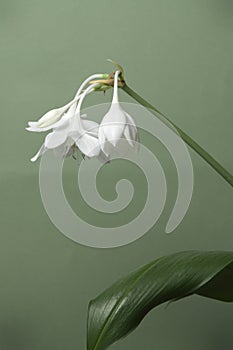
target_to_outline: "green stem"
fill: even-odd
[[[182,139],[195,151],[209,164],[232,186],[233,186],[233,177],[226,169],[222,167],[220,163],[218,162],[207,152],[189,136],[177,126],[162,113],[139,95],[127,85],[126,86],[126,83],[122,89],[139,103],[145,107],[157,113],[164,118],[159,117],[164,122],[163,118],[168,121],[171,125],[175,127]],[[158,117],[156,113],[155,115]]]

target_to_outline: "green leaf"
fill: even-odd
[[[159,258],[122,279],[121,279],[89,303],[88,318],[87,350],[103,350],[136,328],[148,312],[155,307],[164,302],[177,300],[195,293],[196,294],[223,301],[233,301],[233,270],[232,266],[233,258],[233,252],[208,252],[186,251]]]

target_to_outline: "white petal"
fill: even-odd
[[[29,120],[28,124],[31,128],[31,126],[36,126],[38,124],[37,120],[36,122],[30,121]]]
[[[68,127],[69,129],[72,122],[75,117],[75,104],[69,108],[68,112],[64,114],[60,120],[52,125],[54,131],[68,131]]]
[[[55,123],[52,124],[46,127],[41,127],[37,125],[39,125],[38,122],[28,122],[29,127],[26,128],[26,130],[34,132],[44,132],[49,130],[53,128],[64,128],[68,125],[69,121],[69,115],[66,114],[68,113],[65,113],[60,120]]]
[[[43,144],[39,150],[36,154],[35,156],[30,159],[33,163],[34,162],[43,154],[47,151],[47,149],[44,144]]]
[[[106,140],[103,130],[103,128],[99,127],[99,130],[98,135],[100,147],[103,152],[108,156],[109,154],[108,155],[107,150],[105,150],[105,145],[107,141]]]
[[[70,118],[68,114],[66,112],[59,121],[53,124],[49,127],[51,129],[52,126],[52,129],[57,131],[58,130],[62,130],[66,129],[69,125],[70,121]]]
[[[59,120],[55,123],[51,124],[49,128],[52,128],[57,130],[61,130],[67,128],[68,124],[69,126],[70,119],[71,121],[73,117],[74,118],[75,111],[76,107],[76,104],[75,103],[71,105],[71,106],[67,112],[68,113],[64,113],[60,120]]]
[[[76,140],[76,144],[82,153],[89,157],[95,157],[99,155],[100,151],[100,147],[99,143],[98,138],[95,137],[86,133],[85,133]]]
[[[84,129],[96,136],[98,135],[99,124],[93,121],[86,119],[81,121]]]
[[[75,115],[76,107],[76,103],[75,103],[73,104],[72,104],[67,113],[67,118],[69,119],[74,117]]]
[[[30,126],[25,128],[27,131],[36,132],[40,132],[45,131],[35,126]]]
[[[61,145],[57,147],[53,150],[56,157],[63,158],[68,157],[68,156],[73,154],[72,145],[74,144],[73,140],[69,139],[67,139],[67,141]]]
[[[131,130],[133,139],[136,139],[137,137],[137,128],[135,123],[132,117],[126,112],[125,111],[127,123],[129,126]]]
[[[74,99],[67,104],[66,105],[59,108],[54,109],[49,111],[38,120],[38,127],[46,127],[51,125],[58,121],[59,121],[62,116],[68,109],[72,108],[73,104],[77,105],[76,104]],[[74,111],[73,109],[72,111]]]
[[[127,123],[124,131],[124,135],[129,144],[133,147],[135,146],[135,142],[137,139],[137,129],[134,121],[131,116],[127,113],[125,111],[126,115]]]
[[[134,146],[134,142],[133,142],[134,140],[132,138],[132,134],[129,126],[127,125],[125,128],[124,132],[124,136],[128,142],[132,147]]]
[[[124,131],[126,121],[126,117],[123,110],[118,103],[115,103],[111,105],[110,109],[104,117],[100,125],[107,140],[115,146],[119,140],[122,136]]]
[[[49,111],[38,120],[38,127],[45,127],[49,126],[59,120],[61,116],[64,111],[64,109],[62,108],[57,108],[59,109],[54,109]]]
[[[136,131],[135,133],[135,130],[131,125],[127,125],[124,131],[124,135],[129,144],[133,147],[135,147],[136,143],[138,140],[138,135]]]
[[[28,122],[28,127],[25,128],[26,130],[35,132],[39,132],[44,131],[42,130],[39,128],[38,127],[38,122],[36,121],[37,122],[31,121]]]
[[[105,155],[108,158],[111,153],[113,152],[114,148],[114,146],[106,139],[104,134],[102,130],[103,129],[99,129],[99,141],[100,147],[102,151]]]
[[[67,138],[67,133],[63,131],[54,131],[46,136],[45,141],[45,147],[50,149],[55,148],[59,146],[65,142]]]

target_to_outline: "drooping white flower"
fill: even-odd
[[[120,71],[116,71],[114,78],[114,89],[112,102],[110,108],[106,114],[103,118],[101,123],[99,127],[99,138],[100,146],[103,151],[106,155],[110,154],[113,147],[116,147],[119,142],[124,137],[133,148],[135,146],[138,138],[137,128],[133,119],[126,111],[124,111],[119,102],[118,93],[118,78]]]
[[[65,157],[71,154],[74,149],[73,144],[74,146],[74,141],[69,136],[70,129],[74,115],[75,110],[76,106],[73,104],[68,111],[58,123],[53,123],[53,131],[46,136],[44,142],[39,150],[35,156],[30,160],[33,162],[35,161],[42,155],[50,149],[53,149],[55,154],[62,157]]]
[[[94,157],[98,157],[101,159],[103,158],[98,139],[98,129],[99,125],[95,122],[81,117],[81,105],[85,96],[93,90],[98,84],[94,84],[86,89],[82,95],[79,95],[80,97],[77,108],[74,102],[70,107],[67,113],[65,113],[60,121],[50,125],[53,129],[53,131],[47,135],[43,144],[40,149],[37,153],[30,161],[35,161],[43,154],[48,150],[53,149],[56,154],[63,157],[66,157],[73,154],[78,148],[83,154],[89,158]]]

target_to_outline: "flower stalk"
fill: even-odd
[[[122,88],[127,94],[133,98],[140,104],[145,107],[149,109],[162,121],[166,120],[167,121],[176,129],[180,136],[186,143],[188,145],[208,163],[216,172],[220,175],[232,186],[233,186],[233,176],[217,161],[204,149],[188,135],[174,123],[167,117],[155,107],[143,98],[132,89],[126,84],[124,84]]]

